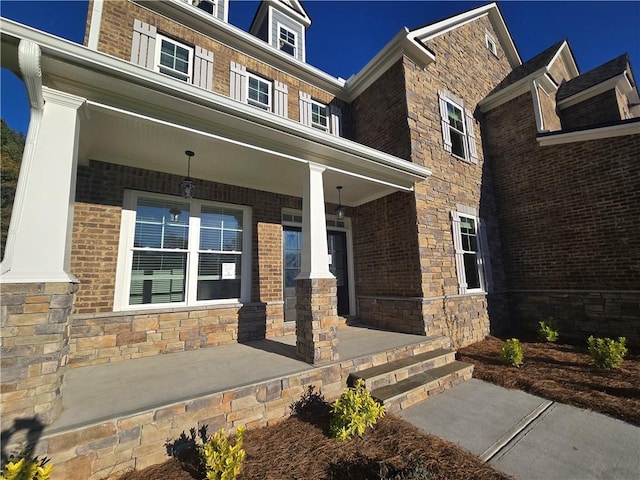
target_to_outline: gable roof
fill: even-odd
[[[549,47],[512,71],[495,87],[489,95],[479,102],[480,111],[486,112],[530,90],[532,81],[538,81],[554,91],[558,88],[558,83],[552,76],[550,72],[552,67],[558,58],[562,59],[567,67],[569,76],[573,78],[578,76],[579,72],[567,40],[563,40]]]
[[[302,6],[301,2],[297,0],[262,0],[260,3],[252,21],[249,31],[254,34],[261,23],[267,14],[269,7],[275,8],[292,18],[301,23],[307,28],[311,25],[311,20],[306,11]]]
[[[403,56],[406,56],[420,68],[425,68],[431,63],[437,60],[435,54],[426,46],[425,42],[470,22],[487,15],[493,26],[512,68],[521,65],[521,59],[496,3],[494,2],[460,14],[427,25],[410,31],[407,27],[403,28],[385,47],[356,74],[348,79],[345,86],[349,93],[349,101],[353,100]]]
[[[549,65],[567,40],[562,40],[551,46],[542,52],[515,68],[497,85],[494,91],[500,90],[510,85],[515,83],[533,73]]]
[[[589,71],[561,84],[558,90],[556,97],[557,101],[560,101],[601,83],[614,77],[624,74],[629,66],[629,55],[625,53]]]

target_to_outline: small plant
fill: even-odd
[[[385,413],[385,407],[374,400],[365,388],[365,383],[362,379],[358,379],[354,387],[346,390],[341,396],[332,406],[332,415],[330,423],[330,430],[331,436],[343,440],[348,439],[355,435],[361,436],[368,427],[375,425],[378,419],[382,418]]]
[[[504,362],[516,367],[522,366],[523,360],[523,352],[519,340],[515,338],[511,338],[506,340],[502,345],[501,352],[501,358]]]
[[[198,452],[208,480],[234,480],[240,472],[246,455],[246,451],[242,448],[244,434],[246,429],[239,426],[235,441],[235,445],[231,446],[223,428],[206,440],[203,445],[198,447]]]
[[[51,463],[47,465],[48,459],[39,459],[28,454],[22,454],[18,456],[19,460],[12,458],[2,469],[0,476],[0,480],[49,480],[54,467]]]
[[[538,337],[540,341],[547,342],[556,342],[559,338],[559,334],[555,325],[554,319],[551,317],[546,321],[540,321],[539,324]]]
[[[324,397],[319,393],[314,393],[314,385],[309,385],[299,401],[293,402],[290,406],[292,416],[302,416],[307,414],[311,414],[326,405]]]
[[[594,360],[597,367],[605,369],[618,368],[622,363],[627,352],[627,348],[625,347],[626,339],[625,337],[619,337],[617,341],[610,338],[596,338],[591,335],[587,341],[590,355]]]

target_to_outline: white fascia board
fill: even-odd
[[[556,53],[552,58],[548,64],[547,68],[550,69],[551,67],[558,58],[558,57],[562,56],[563,60],[564,60],[569,72],[568,72],[572,78],[579,76],[579,71],[567,41],[565,40]]]
[[[298,1],[294,0],[293,3],[299,8],[299,12],[289,6],[285,3],[280,1],[268,2],[272,7],[277,9],[286,15],[294,18],[308,28],[311,24],[311,20],[302,6]]]
[[[414,38],[423,41],[429,40],[480,18],[485,15],[488,15],[491,22],[494,27],[512,68],[514,68],[522,63],[514,43],[503,19],[495,2],[446,19],[413,31],[412,34]]]
[[[531,86],[533,82],[538,80],[548,73],[546,67],[545,67],[536,71],[514,83],[485,98],[478,102],[478,106],[483,113],[485,113],[531,90]]]
[[[633,88],[624,72],[605,81],[577,93],[558,102],[558,108],[563,109],[575,105],[595,96],[610,90],[617,88],[623,93],[629,93]]]
[[[615,125],[572,132],[541,136],[536,137],[540,146],[545,146],[565,144],[622,136],[633,135],[640,135],[640,122],[634,122]]]
[[[352,101],[360,95],[391,67],[405,55],[420,68],[423,69],[435,60],[435,56],[418,40],[405,27],[371,60],[356,74],[350,77],[346,82],[345,88],[348,95],[348,101]]]
[[[318,156],[334,157],[341,154],[382,167],[388,168],[421,181],[431,175],[431,170],[408,161],[341,137],[332,135],[234,100],[226,96],[194,86],[131,63],[25,26],[2,18],[0,29],[2,41],[17,45],[21,39],[28,39],[41,47],[43,61],[48,57],[60,62],[58,72],[44,72],[77,89],[90,101],[93,92],[99,92],[99,96],[117,99],[124,95],[114,78],[125,81],[135,89],[139,97],[134,100],[141,105],[154,105],[163,110],[168,111],[174,102],[180,106],[198,105],[247,122],[256,131],[265,128],[311,142]],[[71,66],[90,71],[98,77],[91,85],[79,83],[78,77],[71,70]],[[196,120],[206,123],[211,121],[204,115]],[[131,102],[132,98],[126,97],[127,102]]]
[[[219,42],[242,53],[246,54],[326,91],[331,94],[344,99],[344,80],[336,78],[318,69],[274,48],[266,42],[226,22],[220,20],[199,9],[178,0],[163,1],[151,0],[132,0],[137,4],[155,12],[162,14]]]

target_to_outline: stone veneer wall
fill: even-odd
[[[296,350],[300,358],[309,363],[315,365],[336,361],[339,359],[338,350],[338,327],[340,323],[337,313],[337,287],[335,278],[322,278],[318,279],[296,279],[296,295],[297,299],[296,310]]]
[[[256,303],[201,307],[185,307],[165,310],[74,316],[72,320],[69,356],[69,367],[80,367],[138,358],[160,354],[171,353],[283,335],[283,323],[282,302],[274,304]]]
[[[1,392],[3,443],[12,438],[9,432],[14,428],[17,438],[28,433],[20,430],[19,422],[33,428],[51,423],[62,410],[61,394],[68,353],[68,318],[72,308],[77,285],[73,283],[40,283],[12,284],[2,283],[1,288],[1,367]],[[5,440],[5,431],[9,436]]]
[[[46,455],[56,467],[52,480],[94,480],[106,478],[118,472],[131,468],[141,469],[167,460],[165,442],[175,439],[183,432],[206,425],[210,433],[222,428],[232,433],[241,425],[253,428],[274,424],[290,415],[290,406],[312,385],[329,401],[335,400],[346,387],[348,374],[391,361],[439,348],[449,348],[449,342],[444,337],[379,353],[334,363],[283,377],[206,396],[94,424],[59,432],[44,432],[35,451],[35,455]],[[426,398],[426,392],[420,395]]]

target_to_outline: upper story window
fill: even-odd
[[[311,125],[315,128],[325,131],[329,131],[328,114],[328,108],[327,106],[313,100],[311,102]]]
[[[187,45],[159,33],[156,26],[135,19],[134,24],[131,49],[131,62],[141,66],[208,90],[213,90],[213,52],[197,45],[193,46]]]
[[[439,100],[443,140],[445,151],[452,153],[455,156],[470,163],[477,163],[477,154],[474,131],[474,119],[469,110],[463,107],[462,101],[449,92],[439,92]]]
[[[495,40],[492,35],[487,32],[486,31],[485,37],[485,41],[487,49],[495,56],[497,57],[498,55],[497,48],[497,44]]]
[[[158,34],[156,38],[156,54],[155,69],[162,73],[187,82],[191,82],[192,77],[193,55],[193,48],[180,43],[162,35]]]
[[[254,74],[247,72],[247,102],[251,105],[261,108],[268,111],[271,111],[271,95],[272,83]]]
[[[188,0],[188,2],[200,9],[214,16],[217,16],[217,0]]]
[[[297,43],[296,38],[296,33],[283,26],[279,24],[278,28],[279,36],[279,49],[284,52],[296,57],[296,47]]]

